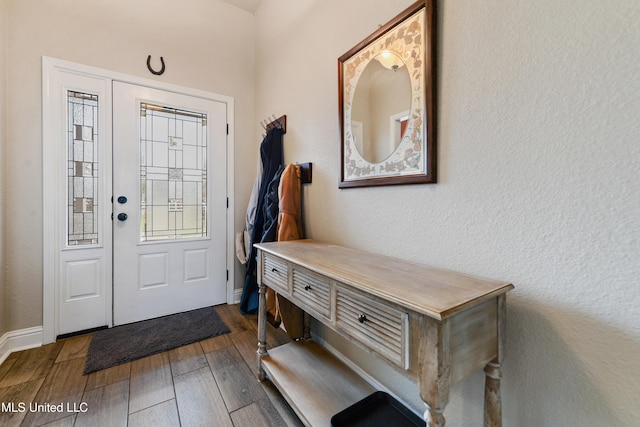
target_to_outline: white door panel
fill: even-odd
[[[226,302],[226,104],[219,102],[114,81],[113,89],[114,153],[114,324],[121,324]]]
[[[56,235],[59,252],[52,257],[58,258],[57,291],[58,335],[108,325],[111,321],[111,259],[112,237],[110,216],[111,210],[111,162],[110,83],[103,79],[69,73],[61,72],[56,74],[57,97],[52,98],[50,123],[55,123],[52,132],[60,147],[52,157],[45,157],[47,167],[55,167],[55,179],[50,179],[57,190],[53,194],[58,198],[55,213],[46,211],[47,222],[52,220],[58,226]]]

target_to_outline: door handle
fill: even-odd
[[[125,213],[119,213],[117,217],[119,221],[126,221],[128,217],[129,216]]]
[[[125,196],[119,196],[117,199],[118,203],[123,204],[127,203],[127,197]]]

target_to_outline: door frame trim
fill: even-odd
[[[226,295],[227,303],[231,304],[235,301],[234,234],[235,227],[234,210],[234,98],[206,91],[163,82],[94,67],[49,57],[42,56],[42,121],[43,173],[43,212],[56,212],[59,208],[58,193],[59,181],[57,177],[59,165],[52,165],[48,160],[56,157],[56,150],[60,149],[59,137],[53,130],[59,126],[54,122],[52,105],[57,95],[56,76],[58,72],[74,73],[104,80],[111,86],[113,81],[118,81],[225,103],[227,107],[227,122],[228,126],[227,145],[227,170],[226,191],[228,199],[226,237],[226,263],[228,274],[226,285]],[[43,344],[55,342],[57,336],[58,316],[58,299],[60,268],[58,252],[60,247],[59,242],[58,221],[51,221],[50,215],[43,217]],[[112,324],[112,307],[105,307],[109,311],[110,327]],[[111,281],[110,291],[113,292],[113,282]],[[107,142],[112,146],[113,140]]]

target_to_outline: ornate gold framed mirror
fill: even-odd
[[[436,183],[436,111],[435,88],[436,79],[435,30],[435,6],[432,0],[421,0],[412,5],[338,59],[339,77],[339,101],[341,136],[341,173],[340,188],[403,184]]]

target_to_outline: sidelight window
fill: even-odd
[[[67,242],[67,246],[94,245],[99,244],[98,225],[98,174],[99,170],[98,155],[98,96],[74,91],[67,91],[67,98],[67,153]]]

